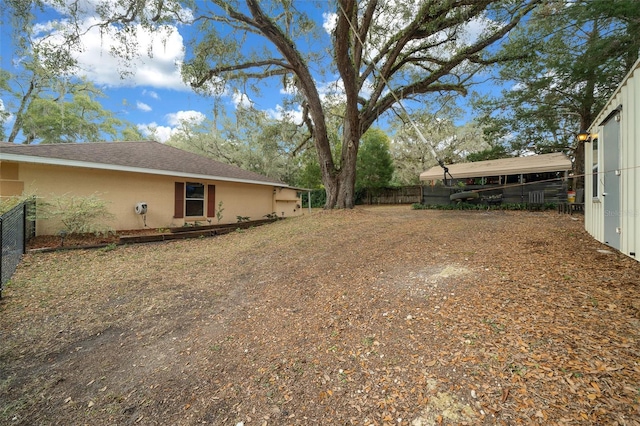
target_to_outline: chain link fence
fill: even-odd
[[[35,233],[35,222],[32,217],[35,204],[33,201],[27,201],[19,204],[0,216],[0,244],[1,248],[0,265],[0,299],[4,285],[11,277],[15,271],[20,261],[23,254],[26,253],[26,243]]]

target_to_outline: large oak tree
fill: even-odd
[[[138,53],[135,32],[140,28],[159,30],[187,24],[198,30],[182,32],[194,36],[186,44],[188,50],[182,68],[184,78],[194,89],[212,94],[230,87],[243,92],[274,81],[290,92],[303,111],[303,118],[314,143],[327,195],[326,208],[353,208],[357,153],[361,136],[381,116],[399,107],[399,101],[420,102],[425,96],[453,92],[465,95],[470,78],[484,65],[499,60],[488,51],[543,0],[411,0],[407,1],[379,0],[341,0],[317,3],[287,0],[204,1],[174,0],[108,0],[97,2],[98,25],[104,31],[112,31],[123,44],[117,52],[125,60]],[[334,81],[345,103],[341,117],[339,153],[333,153],[321,88],[330,80]],[[75,24],[83,17],[82,3],[52,0]],[[321,6],[333,9],[324,11],[330,36],[323,32],[318,18],[321,11],[313,9]],[[83,25],[69,24],[67,29],[83,31]],[[24,0],[10,0],[23,5]]]

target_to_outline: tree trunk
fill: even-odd
[[[577,141],[576,147],[574,151],[574,169],[573,188],[574,190],[584,188],[585,176],[585,163],[584,159],[585,149],[585,143],[582,141]]]
[[[353,208],[355,203],[355,189],[356,163],[359,143],[362,133],[360,112],[358,106],[358,96],[361,85],[358,76],[358,68],[361,63],[362,45],[354,34],[355,30],[353,26],[358,24],[358,2],[354,0],[340,0],[340,8],[342,12],[338,14],[334,36],[335,40],[334,44],[335,48],[334,55],[337,67],[344,85],[345,96],[346,96],[340,167],[337,177],[338,181],[336,204],[328,208]],[[351,40],[346,44],[344,40]]]
[[[35,77],[32,77],[27,92],[23,96],[21,100],[20,106],[18,110],[15,115],[16,117],[10,134],[7,142],[11,143],[15,143],[15,140],[19,132],[22,128],[24,119],[24,115],[28,106],[28,104],[32,99],[32,95],[36,86],[35,81]],[[26,144],[30,144],[33,140],[33,138],[24,142]]]
[[[343,158],[342,166],[338,178],[340,182],[339,185],[337,197],[336,208],[353,208],[355,203],[355,186],[356,174],[357,142],[350,142],[347,144],[351,146],[347,147],[346,154]]]
[[[326,199],[324,209],[343,208],[350,209],[354,207],[355,195],[356,161],[357,155],[354,148],[349,149],[350,155],[343,161],[339,172],[331,174],[327,177],[323,175],[323,183],[325,187]]]

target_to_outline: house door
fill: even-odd
[[[602,146],[603,152],[603,180],[604,188],[603,192],[604,222],[604,242],[608,245],[616,249],[620,249],[621,200],[620,151],[620,112],[618,109],[609,119],[604,125]]]

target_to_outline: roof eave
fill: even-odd
[[[187,178],[212,180],[239,183],[254,184],[268,186],[274,186],[288,188],[288,185],[280,182],[269,182],[254,180],[233,178],[218,176],[200,174],[188,173],[177,171],[142,168],[140,167],[123,166],[101,163],[43,157],[3,153],[0,152],[0,160],[37,164],[96,169],[125,172],[140,173],[167,176],[171,176]]]
[[[456,173],[456,170],[449,170],[454,179],[459,178],[484,177],[502,175],[516,175],[534,173],[545,173],[561,171],[571,170],[571,163],[564,165],[560,165],[544,168],[539,167],[521,168],[516,171],[510,170],[463,171]],[[429,170],[420,174],[420,180],[425,181],[443,179],[443,175],[442,171],[437,172]]]

